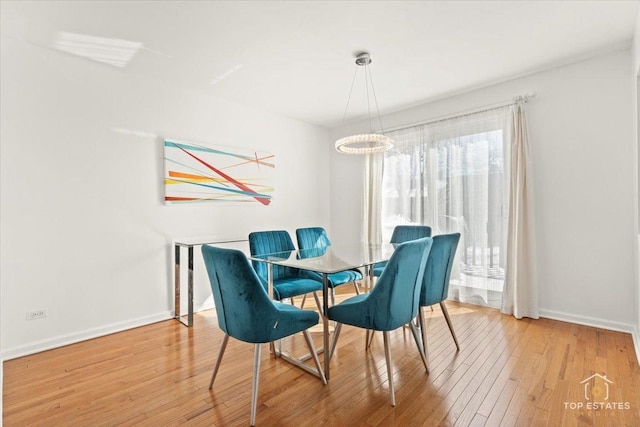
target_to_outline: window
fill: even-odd
[[[385,152],[382,182],[382,212],[381,216],[383,241],[388,241],[395,225],[404,224],[422,224],[431,226],[434,234],[460,232],[461,236],[451,277],[449,298],[472,303],[500,307],[504,280],[506,221],[506,181],[505,154],[508,148],[508,114],[500,110],[420,126],[390,133],[397,143],[393,149]]]

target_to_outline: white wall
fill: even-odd
[[[329,183],[325,173],[329,167],[328,133],[325,129],[247,108],[217,98],[166,85],[163,81],[133,78],[128,71],[3,37],[1,56],[2,117],[1,126],[1,220],[2,352],[6,358],[169,317],[173,309],[172,239],[204,235],[245,238],[251,230],[285,227],[291,231],[301,225],[329,225]],[[271,206],[218,206],[211,204],[165,206],[163,202],[163,140],[165,136],[269,151],[276,154],[275,198]],[[195,305],[203,304],[210,295],[208,280],[198,259]],[[25,321],[26,310],[48,309],[48,319]]]
[[[601,56],[582,62],[553,69],[388,115],[382,119],[388,129],[508,100],[514,96],[535,90],[539,96],[527,105],[533,158],[538,247],[539,299],[542,315],[582,323],[630,331],[635,321],[634,224],[634,156],[631,71],[632,65],[631,50]],[[334,234],[360,235],[360,197],[362,190],[362,158],[332,153],[331,228]],[[337,129],[331,137],[338,137],[367,127],[363,123]]]

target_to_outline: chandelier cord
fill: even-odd
[[[378,105],[375,90],[373,83],[373,79],[371,71],[369,67],[367,67],[372,84],[372,91],[376,108],[376,110],[380,127],[380,133],[382,134],[384,133],[384,129],[382,123],[381,116]]]
[[[344,125],[349,104],[353,89],[357,74],[358,68],[356,66],[355,70],[350,89],[347,101],[344,112],[342,121]]]
[[[369,67],[369,63],[371,62],[367,62],[364,67],[365,71],[365,81],[367,100],[367,107],[369,123],[370,127],[369,128],[369,133],[373,133],[371,114],[370,102],[369,89],[369,72],[368,74]],[[373,88],[373,81],[371,81],[371,85]]]

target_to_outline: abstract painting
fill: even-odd
[[[256,203],[267,205],[271,203],[274,190],[273,183],[275,166],[273,154],[232,147],[213,147],[191,142],[165,139],[164,144],[165,179],[165,203],[213,202]]]

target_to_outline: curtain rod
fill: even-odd
[[[383,132],[387,133],[402,130],[422,125],[426,125],[457,118],[479,113],[498,109],[520,103],[526,103],[531,99],[536,97],[537,93],[533,91],[522,95],[515,96],[511,100],[476,108],[432,119],[425,121],[417,122],[388,129]]]

